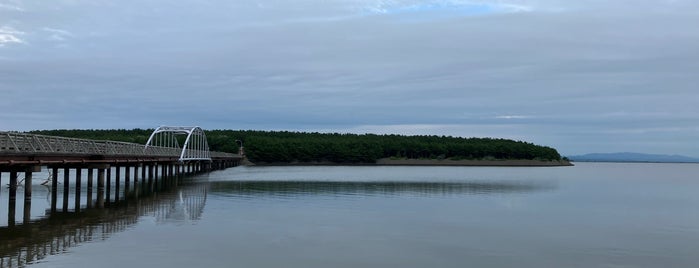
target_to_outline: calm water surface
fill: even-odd
[[[47,200],[37,184],[31,213],[43,226],[8,228],[6,223],[0,233],[13,239],[0,237],[5,244],[3,266],[8,266],[8,259],[21,259],[38,251],[42,257],[29,263],[34,267],[404,267],[698,267],[699,258],[699,164],[638,164],[578,163],[576,167],[536,168],[481,167],[238,167],[193,178],[179,187],[96,213],[46,216]],[[7,190],[4,186],[0,196],[0,222],[7,223]],[[16,243],[31,244],[16,252],[6,250]]]

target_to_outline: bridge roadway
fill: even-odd
[[[81,210],[82,179],[86,179],[86,208],[103,208],[111,203],[116,202],[135,191],[140,182],[148,189],[154,189],[154,184],[177,184],[179,179],[186,175],[200,173],[237,166],[243,158],[240,154],[234,154],[210,151],[204,132],[198,127],[159,127],[154,132],[146,145],[133,143],[110,141],[101,141],[9,132],[0,132],[0,185],[4,186],[3,177],[9,174],[9,202],[7,227],[16,225],[15,212],[17,190],[23,180],[18,180],[20,175],[24,174],[24,223],[30,222],[31,198],[33,174],[45,168],[50,171],[51,203],[51,212],[56,212],[58,205],[59,172],[63,172],[63,211],[68,209],[70,184],[74,183],[75,210]],[[177,135],[187,135],[184,144],[180,146]],[[83,170],[88,172],[83,177]],[[93,187],[96,179],[97,188]],[[70,180],[73,173],[75,178]]]

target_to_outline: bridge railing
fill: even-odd
[[[60,137],[8,132],[0,132],[0,153],[26,154],[39,153],[72,154],[95,155],[128,156],[156,156],[179,157],[182,149],[156,146],[150,146],[146,148],[144,145],[134,143],[110,141],[105,141]],[[218,152],[210,152],[212,157],[234,157],[237,155]]]

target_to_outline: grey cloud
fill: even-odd
[[[406,133],[497,136],[518,138],[556,146],[566,152],[605,151],[609,148],[641,148],[651,152],[696,154],[698,113],[695,69],[699,69],[699,32],[692,29],[699,21],[697,1],[484,1],[531,7],[529,11],[488,15],[444,17],[410,21],[421,13],[367,14],[375,3],[347,1],[267,1],[261,6],[255,1],[222,2],[218,1],[142,1],[137,4],[103,1],[61,1],[51,5],[30,1],[20,3],[25,12],[11,12],[12,28],[25,33],[26,45],[0,47],[0,91],[7,97],[0,100],[2,110],[16,111],[17,117],[3,115],[1,129],[23,129],[80,127],[149,127],[170,122],[195,123],[209,128],[322,129],[343,131],[382,130]],[[65,30],[59,48],[48,37],[58,33],[41,29]],[[389,1],[382,8],[412,4],[416,1]],[[477,1],[433,1],[454,4]]]

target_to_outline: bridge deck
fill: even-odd
[[[124,142],[81,139],[8,132],[0,132],[0,165],[37,164],[68,163],[76,162],[81,163],[100,163],[158,161],[179,161],[183,149],[158,146],[145,146],[141,144]],[[207,152],[212,160],[237,160],[242,159],[241,155],[219,152]]]

